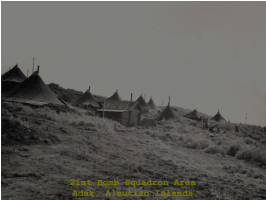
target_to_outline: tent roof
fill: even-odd
[[[19,67],[18,69],[18,65],[17,65],[12,68],[12,69],[5,73],[0,77],[2,77],[2,81],[8,81],[19,82],[19,83],[25,80],[26,78],[27,80],[27,78],[20,69]]]
[[[112,110],[140,110],[138,111],[143,112],[141,108],[141,107],[137,101],[129,102],[131,101],[124,101],[110,100],[106,100],[105,103],[105,109]]]
[[[190,119],[196,119],[196,120],[200,118],[200,116],[196,109],[195,110],[183,116]]]
[[[148,103],[147,103],[150,108],[150,109],[158,111],[159,110],[161,109],[157,107],[152,99],[152,97]]]
[[[122,101],[121,97],[119,95],[117,90],[112,96],[105,100],[113,100]]]
[[[138,101],[141,107],[144,112],[148,112],[149,108],[150,109],[148,105],[142,96],[141,94],[140,97],[135,101]]]
[[[219,109],[217,113],[213,118],[212,116],[211,120],[217,121],[215,122],[227,122],[221,115],[219,112]]]
[[[57,97],[51,89],[46,85],[38,74],[38,72],[34,72],[29,78],[25,80],[17,86],[12,89],[9,91],[3,94],[3,100],[8,101],[12,101],[16,102],[32,104],[37,105],[42,105],[51,103],[55,104],[64,105]]]
[[[99,110],[96,110],[96,112],[104,112],[102,111],[107,112],[118,112],[119,113],[129,111],[127,110],[115,110],[103,109],[105,110],[101,109],[97,109]]]
[[[91,89],[88,89],[85,93],[73,102],[73,104],[79,104],[90,105],[97,108],[100,108],[100,104],[99,103],[93,95],[91,94],[89,90]]]
[[[155,118],[155,120],[161,120],[163,118],[167,120],[171,118],[178,118],[178,116],[176,112],[171,108],[169,104],[168,105],[161,113],[159,113]]]

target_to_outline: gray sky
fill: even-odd
[[[84,92],[90,85],[92,93],[109,97],[118,89],[122,98],[129,100],[131,91],[135,100],[141,93],[146,95],[146,101],[151,95],[157,105],[166,105],[171,94],[171,105],[192,109],[193,103],[197,110],[213,116],[219,108],[223,117],[232,122],[245,123],[245,113],[249,113],[247,123],[265,126],[266,52],[266,2],[2,2],[1,21],[2,46],[1,73],[5,72],[17,63],[26,75],[28,69],[32,70],[32,57],[36,57],[35,66],[40,65],[40,75],[47,84],[54,82],[65,88],[71,88]]]

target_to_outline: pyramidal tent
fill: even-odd
[[[90,92],[90,86],[89,88],[83,95],[73,102],[73,104],[80,105],[78,104],[88,105],[92,106],[96,108],[100,108],[101,107],[99,103],[96,99]]]
[[[183,116],[184,117],[194,120],[199,120],[201,118],[199,114],[196,109],[195,110]]]
[[[57,97],[53,91],[43,82],[42,78],[38,75],[38,71],[37,71],[32,74],[32,75],[17,86],[10,90],[10,91],[3,93],[3,95],[2,99],[5,101],[9,101],[22,103],[26,103],[36,105],[43,105],[51,103],[54,104],[64,105]]]
[[[12,69],[5,73],[1,76],[3,82],[4,81],[11,81],[20,83],[24,81],[26,78],[27,80],[27,78],[20,69],[19,67],[18,69],[18,63],[17,65],[12,68]]]
[[[23,74],[23,73],[18,67],[18,65],[16,65],[10,70],[1,76],[2,87],[1,88],[2,92],[8,91],[12,89],[13,88],[18,85],[26,79],[28,78]]]
[[[168,105],[161,113],[160,113],[153,119],[157,120],[161,120],[163,119],[167,120],[171,118],[179,118],[176,112],[171,108],[169,104]]]
[[[140,96],[136,101],[138,101],[140,105],[142,110],[143,110],[144,113],[147,113],[149,110],[150,109],[148,105],[142,96],[142,93]]]
[[[122,98],[119,96],[118,91],[117,89],[116,91],[112,96],[105,100],[113,100],[118,101],[122,101]]]
[[[154,102],[152,98],[151,98],[148,103],[148,107],[149,106],[151,110],[160,111],[160,108],[157,107]]]
[[[213,118],[212,116],[211,120],[217,121],[215,122],[227,122],[221,115],[219,112],[219,109],[217,113]]]

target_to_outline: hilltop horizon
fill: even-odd
[[[156,105],[162,108],[166,107],[168,104],[169,98],[168,101],[162,102],[164,103],[163,105],[157,104],[156,103],[157,101],[152,96],[149,97],[145,94],[147,93],[142,93],[137,96],[134,97],[134,93],[133,96],[133,101],[136,101],[139,96],[142,95],[146,102],[148,102],[150,98],[151,97],[154,101]],[[205,112],[193,107],[194,108],[185,108],[180,105],[179,106],[171,104],[172,107],[178,107],[188,111],[189,112],[195,109],[197,109],[197,111],[201,111],[201,113],[202,113],[209,116],[214,116],[217,112],[212,115],[210,114],[206,114]],[[112,94],[108,96],[104,94],[99,94],[95,92],[91,91],[93,95],[99,96],[103,98],[108,98],[117,90],[118,90],[120,97],[121,95],[119,91],[120,91],[119,89],[115,89],[113,93]],[[228,120],[226,120],[231,122],[229,123],[243,124],[250,125],[254,125],[264,127],[264,125],[254,124],[240,122],[236,122]],[[87,88],[85,91],[81,91],[73,88],[68,88],[68,89],[83,93],[87,91]],[[50,86],[48,85],[53,84],[55,84],[64,89],[66,89],[65,88],[58,84],[54,82],[52,82],[46,85]],[[125,99],[121,98],[126,101],[130,101],[130,97],[129,99]],[[88,86],[88,88],[90,87],[92,86]],[[219,108],[217,111],[220,110]],[[29,77],[31,75],[30,73]],[[9,71],[8,69],[7,71]],[[36,71],[35,69],[34,71]],[[3,75],[2,73],[1,75]],[[131,93],[130,94],[131,96]]]
[[[26,76],[28,68],[31,75],[33,62],[32,58],[35,57],[34,63],[35,69],[40,64],[40,74],[47,85],[54,82],[65,88],[71,88],[84,92],[91,86],[91,92],[101,95],[110,96],[118,89],[122,99],[130,100],[130,93],[135,100],[141,94],[146,94],[146,101],[152,96],[157,106],[168,104],[168,96],[171,95],[171,104],[177,106],[191,109],[196,108],[212,116],[216,114],[219,109],[225,119],[234,122],[243,124],[248,113],[247,123],[256,125],[265,126],[266,52],[266,43],[265,38],[266,30],[264,25],[266,2],[95,2],[71,2],[67,3],[47,2],[2,2],[2,48],[1,59],[2,73],[6,72],[9,66],[13,67],[17,63]]]

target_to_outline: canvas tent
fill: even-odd
[[[152,119],[144,118],[141,122],[141,126],[146,128],[151,127],[155,127],[156,125],[154,120]]]
[[[78,105],[82,104],[83,105],[91,106],[96,108],[100,108],[101,106],[100,104],[96,99],[90,92],[90,86],[89,89],[81,96],[73,102],[73,104]]]
[[[178,118],[178,116],[176,112],[171,108],[169,104],[168,105],[161,113],[160,113],[153,119],[157,120],[161,120],[163,119],[167,120],[171,118]]]
[[[148,101],[148,106],[149,106],[151,110],[160,111],[160,108],[157,107],[154,102],[152,98],[151,98],[149,102]]]
[[[29,78],[25,80],[17,86],[10,90],[10,91],[3,93],[2,98],[5,101],[11,101],[15,102],[26,103],[36,105],[43,105],[51,103],[54,104],[64,105],[57,97],[51,89],[43,82],[42,78],[38,75],[38,71],[35,71]]]
[[[219,112],[219,109],[217,113],[213,118],[212,116],[211,120],[217,121],[215,122],[227,122],[221,115]]]
[[[116,90],[116,91],[112,96],[105,100],[111,100],[122,101],[122,100],[118,93],[118,90]]]
[[[27,78],[20,69],[19,67],[18,69],[18,64],[15,66],[10,70],[1,76],[3,82],[4,81],[8,81],[19,82],[19,83],[25,80],[26,78],[27,80]]]
[[[184,116],[184,117],[194,120],[200,120],[201,118],[199,114],[196,109],[195,110],[185,115]]]
[[[143,113],[147,113],[149,110],[149,106],[148,105],[142,96],[142,93],[140,96],[136,101],[138,101],[140,105],[142,110],[143,110]]]
[[[22,82],[27,78],[20,69],[19,67],[18,69],[18,63],[17,65],[12,68],[12,69],[5,73],[1,76],[2,84],[2,91],[6,91],[9,90],[15,86]]]

